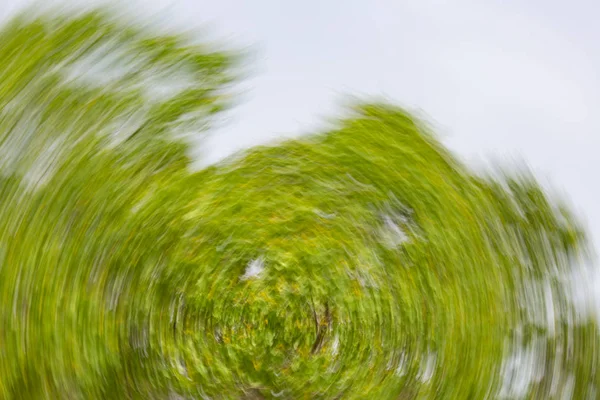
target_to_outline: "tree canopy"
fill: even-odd
[[[211,123],[228,105],[239,56],[198,44],[183,34],[165,35],[96,11],[68,16],[53,14],[15,17],[0,32],[0,184],[0,398],[42,398],[204,398],[208,399],[265,398],[382,399],[595,398],[600,380],[597,324],[579,318],[563,287],[565,274],[586,256],[586,234],[564,204],[549,196],[527,171],[496,176],[477,174],[446,150],[424,124],[396,105],[359,102],[332,129],[274,145],[254,148],[199,171],[190,171],[190,141],[210,130]],[[528,380],[514,359],[530,354],[531,376]]]

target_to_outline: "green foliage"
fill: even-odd
[[[498,397],[507,391],[502,382],[509,353],[539,342],[544,349],[543,374],[521,393],[526,398],[553,398],[569,388],[576,398],[592,397],[598,382],[598,330],[594,323],[574,325],[575,312],[561,289],[561,279],[585,251],[585,236],[572,216],[546,195],[530,175],[484,179],[462,165],[404,110],[381,104],[360,105],[332,131],[273,146],[257,148],[196,173],[188,171],[188,140],[179,133],[206,130],[213,116],[223,108],[236,57],[193,45],[183,36],[155,36],[148,30],[124,25],[99,12],[72,17],[50,16],[14,19],[0,34],[0,138],[2,203],[0,210],[0,398],[220,398],[478,399]],[[541,285],[555,293],[552,325],[539,323],[522,301]]]

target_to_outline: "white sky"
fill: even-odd
[[[597,23],[600,4],[592,0],[560,1],[496,1],[460,0],[451,2],[425,0],[325,1],[305,0],[300,2],[223,0],[203,3],[190,0],[178,2],[173,9],[185,10],[189,21],[210,21],[223,37],[230,37],[234,42],[256,44],[259,48],[259,73],[249,84],[248,101],[235,111],[237,121],[211,140],[213,157],[284,134],[309,130],[314,123],[334,112],[342,94],[369,94],[386,97],[428,116],[448,145],[469,160],[517,158],[526,160],[541,177],[548,177],[555,186],[568,192],[578,210],[584,214],[595,237],[600,239],[600,189],[596,175],[600,173],[600,114],[594,111],[600,109],[600,27]]]
[[[184,26],[207,26],[214,36],[237,45],[253,45],[256,53],[254,77],[245,82],[246,100],[231,113],[235,120],[209,140],[207,158],[214,160],[241,148],[280,137],[308,131],[324,118],[335,114],[343,94],[383,96],[427,116],[446,144],[470,161],[513,158],[525,160],[543,178],[548,177],[554,186],[568,193],[576,209],[584,215],[596,243],[600,243],[600,191],[596,177],[600,172],[600,113],[594,112],[600,108],[600,26],[597,22],[600,6],[596,0],[575,0],[568,2],[553,0],[457,0],[453,1],[431,0],[305,0],[299,1],[263,0],[244,1],[240,0],[133,0],[128,2],[134,12],[159,13],[168,23]],[[1,0],[0,15],[26,3],[22,0]]]
[[[248,90],[245,102],[232,112],[235,121],[209,140],[210,158],[215,159],[243,147],[291,134],[308,131],[325,118],[337,113],[342,94],[383,96],[426,116],[447,144],[468,160],[477,163],[491,159],[523,159],[543,178],[549,178],[555,187],[568,193],[575,206],[586,218],[594,236],[600,239],[600,189],[596,175],[600,173],[600,97],[600,26],[597,22],[600,6],[595,0],[551,1],[407,0],[332,1],[310,0],[291,2],[276,0],[152,1],[156,8],[182,24],[207,25],[219,37],[239,45],[253,45],[256,53],[256,74],[244,85]]]

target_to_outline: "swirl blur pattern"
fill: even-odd
[[[228,103],[238,57],[195,43],[185,34],[166,35],[98,11],[66,16],[59,13],[17,16],[0,31],[0,163],[2,202],[0,208],[0,397],[8,399],[136,399],[193,398],[216,399],[270,398],[377,399],[597,398],[600,380],[597,324],[579,315],[564,288],[564,277],[587,256],[585,234],[560,201],[548,197],[529,173],[484,177],[474,174],[445,150],[421,123],[396,106],[360,103],[330,131],[250,151],[194,173],[190,169],[190,142],[207,129]]]

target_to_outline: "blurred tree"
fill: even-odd
[[[195,45],[184,35],[158,36],[97,11],[68,18],[57,15],[15,18],[0,33],[0,144],[3,201],[0,210],[0,398],[351,398],[411,399],[552,398],[571,394],[577,398],[594,398],[599,380],[596,323],[580,322],[561,285],[571,266],[585,255],[585,238],[577,222],[557,201],[549,199],[531,175],[486,177],[476,175],[450,155],[421,124],[399,108],[380,104],[363,104],[331,131],[250,151],[198,172],[189,171],[187,132],[203,132],[224,105],[236,57]],[[511,356],[532,350],[535,374],[523,384],[511,370]],[[553,311],[547,312],[546,293],[553,294]]]

